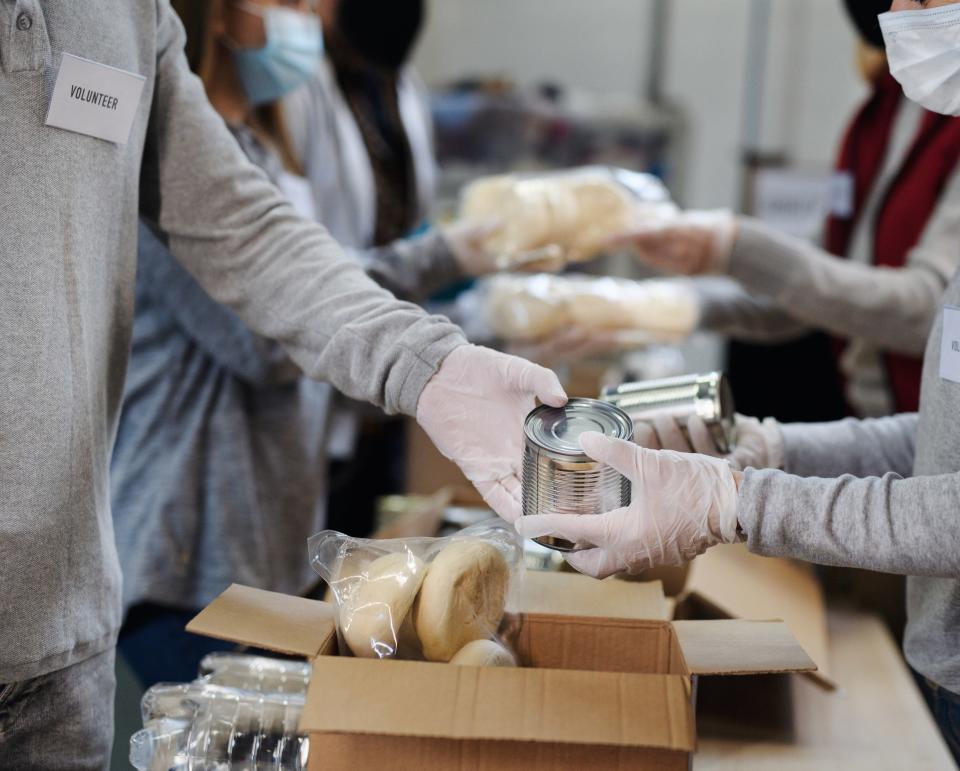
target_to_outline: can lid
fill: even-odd
[[[598,400],[582,398],[571,398],[564,407],[556,408],[544,404],[536,408],[526,417],[524,428],[527,439],[539,447],[555,453],[574,456],[584,456],[579,440],[581,434],[593,431],[615,438],[631,440],[633,436],[633,425],[629,416],[616,406]]]

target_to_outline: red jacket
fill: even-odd
[[[908,253],[919,241],[960,158],[960,119],[925,111],[920,129],[903,164],[890,185],[873,224],[873,265],[897,268],[905,266]],[[852,216],[841,219],[832,216],[827,223],[826,247],[833,254],[842,257],[847,255],[854,228],[883,164],[902,95],[900,85],[888,73],[877,85],[872,95],[856,115],[846,134],[837,165],[838,171],[850,173],[854,181],[854,203]],[[922,358],[887,352],[884,358],[897,412],[909,412],[918,410],[922,362]]]

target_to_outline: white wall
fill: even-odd
[[[842,127],[864,92],[852,65],[854,33],[845,17],[840,0],[669,0],[670,22],[667,42],[666,95],[686,110],[691,123],[684,186],[687,206],[737,206],[740,186],[740,157],[749,19],[758,4],[770,3],[770,31],[759,144],[765,151],[784,151],[803,168],[830,168]],[[431,0],[431,18],[416,59],[428,82],[441,82],[466,74],[488,73],[506,75],[522,85],[549,79],[573,86],[606,93],[639,93],[646,75],[647,28],[653,0]]]

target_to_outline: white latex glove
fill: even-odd
[[[543,249],[507,258],[490,248],[491,238],[503,229],[503,221],[496,218],[487,218],[482,220],[460,220],[442,227],[441,232],[451,252],[464,274],[474,277],[480,277],[503,271],[524,272],[556,272],[565,267],[566,262],[555,249]]]
[[[728,211],[688,211],[663,220],[637,226],[616,236],[609,245],[619,248],[627,247],[632,248],[638,261],[663,272],[687,275],[726,273],[737,232],[736,218]]]
[[[487,248],[488,239],[502,227],[500,220],[489,218],[482,220],[460,220],[440,228],[443,237],[463,273],[469,276],[478,277],[490,274],[497,271],[497,256]]]
[[[782,469],[784,465],[784,442],[779,423],[771,417],[761,421],[755,418],[737,414],[735,418],[736,436],[736,446],[730,454],[724,454],[720,452],[706,423],[698,416],[691,417],[687,423],[688,440],[675,420],[667,416],[656,417],[650,422],[636,421],[635,426],[635,440],[637,444],[653,449],[661,449],[691,453],[698,453],[725,459],[737,470],[743,470],[749,467]]]
[[[517,531],[526,538],[552,536],[590,547],[564,556],[577,571],[601,578],[620,572],[636,573],[659,565],[679,565],[702,553],[710,546],[738,541],[737,499],[738,493],[734,472],[726,461],[701,455],[652,450],[596,433],[586,433],[581,436],[581,445],[588,456],[616,468],[632,482],[632,500],[629,506],[598,515],[545,514],[522,517],[516,522]]]
[[[551,371],[522,359],[474,345],[464,345],[451,352],[423,390],[417,406],[417,420],[442,454],[456,463],[498,515],[511,522],[521,515],[521,487],[520,478],[523,449],[523,421],[535,405],[535,399],[555,407],[564,406],[567,397],[556,375]]]

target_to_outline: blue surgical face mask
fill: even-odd
[[[275,102],[304,83],[316,74],[321,64],[323,48],[320,20],[315,16],[280,7],[262,7],[250,2],[237,2],[236,6],[263,19],[266,41],[263,47],[254,49],[231,46],[237,73],[249,101],[254,106]]]

